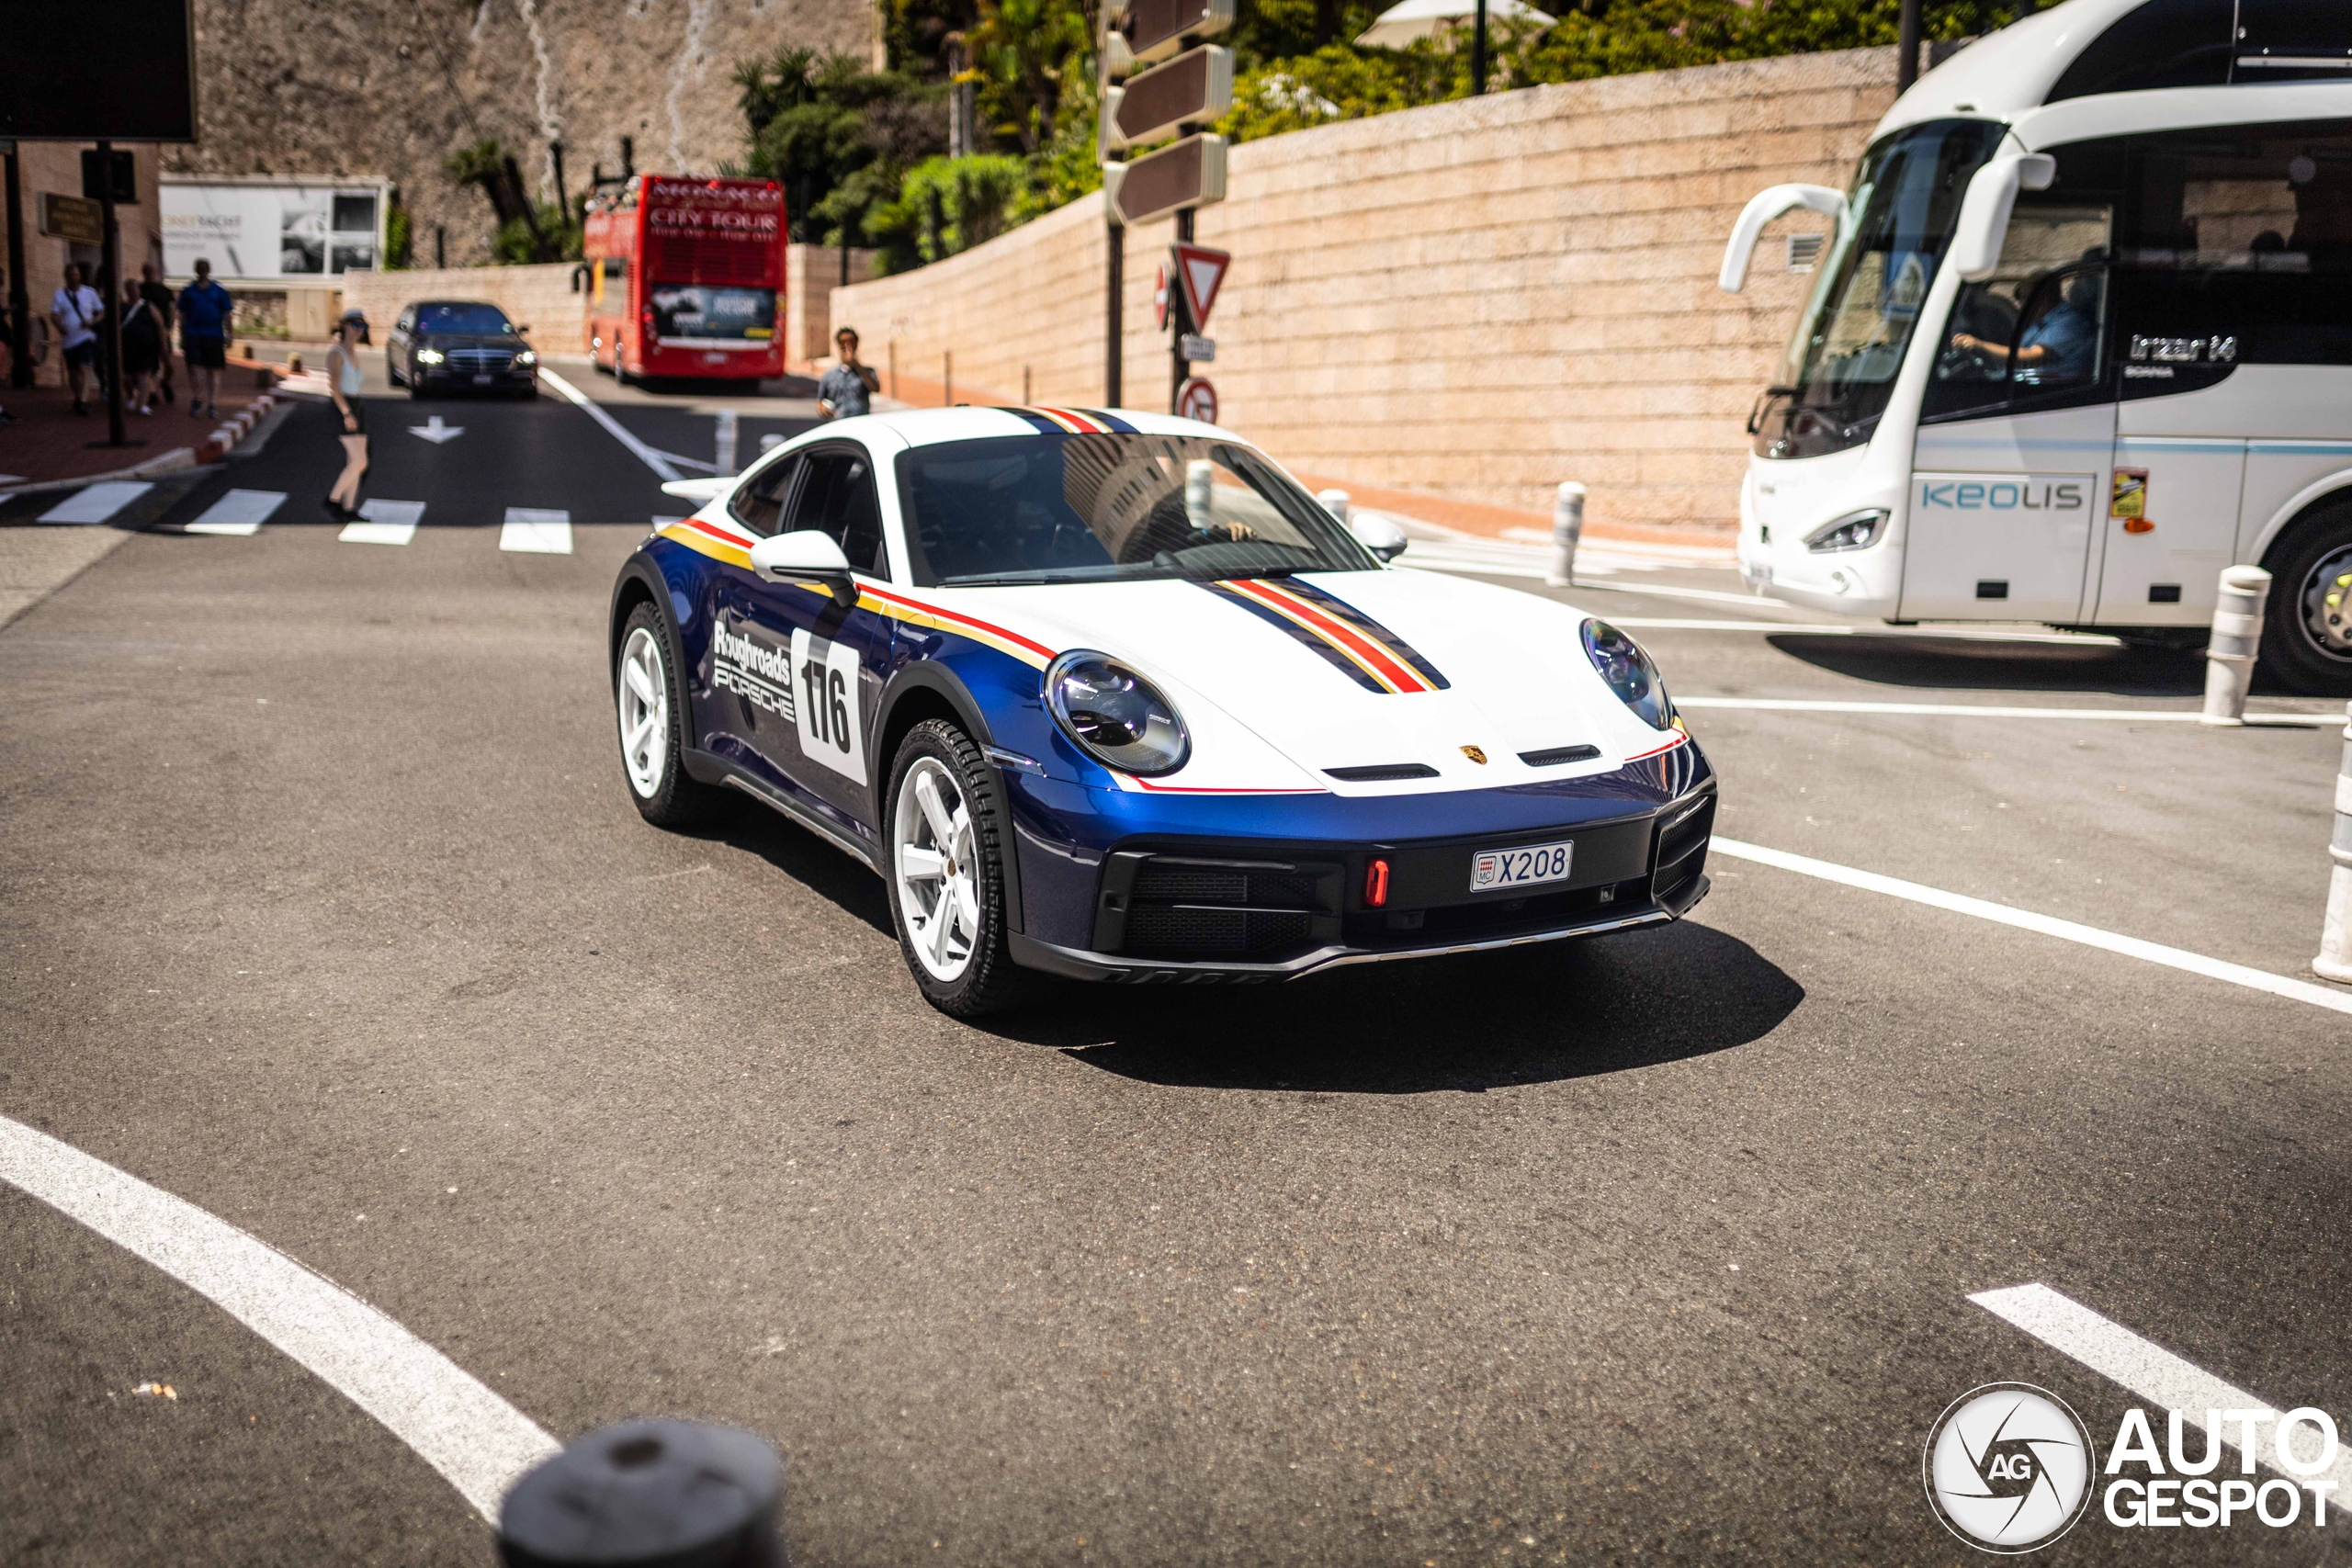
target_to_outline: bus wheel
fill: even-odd
[[[2262,636],[2261,662],[2272,676],[2293,691],[2312,695],[2352,696],[2352,495],[2326,502],[2291,527],[2265,562],[2274,575]]]

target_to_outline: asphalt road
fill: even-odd
[[[1922,1499],[1919,1447],[1944,1405],[1978,1383],[2021,1379],[2058,1392],[2106,1445],[2131,1397],[1967,1301],[1971,1292],[2040,1280],[2273,1403],[2352,1413],[2342,1224],[2352,1085],[2345,1014],[1721,856],[1694,918],[1669,929],[1498,957],[1361,968],[1272,990],[1073,992],[986,1031],[932,1012],[902,970],[878,883],[808,835],[750,805],[704,837],[657,832],[630,809],[611,740],[601,625],[614,569],[663,504],[648,472],[575,408],[435,404],[467,435],[436,447],[388,434],[405,404],[374,411],[383,493],[427,501],[424,530],[402,550],[339,545],[333,528],[272,525],[249,539],[141,533],[0,632],[14,699],[0,716],[0,1110],[221,1216],[363,1296],[562,1438],[631,1414],[674,1413],[756,1429],[786,1455],[788,1540],[798,1563],[1489,1563],[1606,1561],[1951,1562],[1971,1559]],[[2318,936],[2335,732],[1713,710],[1692,719],[1724,780],[1721,833],[2301,976]],[[0,1562],[489,1562],[490,1533],[440,1477],[371,1419],[190,1291],[30,1199],[0,1186]],[[1643,632],[1679,694],[2181,707],[2195,663],[2103,647],[1660,629]],[[2093,1513],[2045,1562],[2322,1562],[2342,1553],[2332,1530],[2116,1530]],[[180,522],[228,484],[324,487],[332,440],[291,423],[264,454],[174,502]],[[1623,618],[1744,618],[1628,586],[1728,586],[1707,572],[1657,572],[1569,595]],[[504,554],[486,528],[504,504],[570,508],[576,554]]]

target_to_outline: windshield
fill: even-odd
[[[456,302],[452,303],[427,303],[419,306],[416,331],[422,333],[440,333],[476,335],[514,335],[514,329],[503,312],[497,307],[484,303]]]
[[[1001,437],[927,446],[900,454],[896,463],[916,582],[929,586],[1168,579],[1212,580],[1286,575],[1291,572],[1375,570],[1379,564],[1330,513],[1261,457],[1238,446],[1211,439],[1108,433]]]
[[[1768,457],[1805,457],[1865,444],[1883,412],[1973,175],[1995,148],[2005,128],[1981,120],[1930,122],[1891,135],[1866,152],[1848,198],[1848,209],[1778,372],[1754,420],[1755,452]]]

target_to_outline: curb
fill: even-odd
[[[271,411],[277,401],[278,393],[272,389],[244,406],[234,418],[224,422],[195,449],[194,463],[211,464],[223,460],[251,431],[258,421]]]

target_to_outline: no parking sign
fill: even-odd
[[[1216,424],[1218,415],[1217,394],[1212,383],[1205,378],[1194,377],[1186,378],[1178,389],[1175,412],[1179,416]]]

